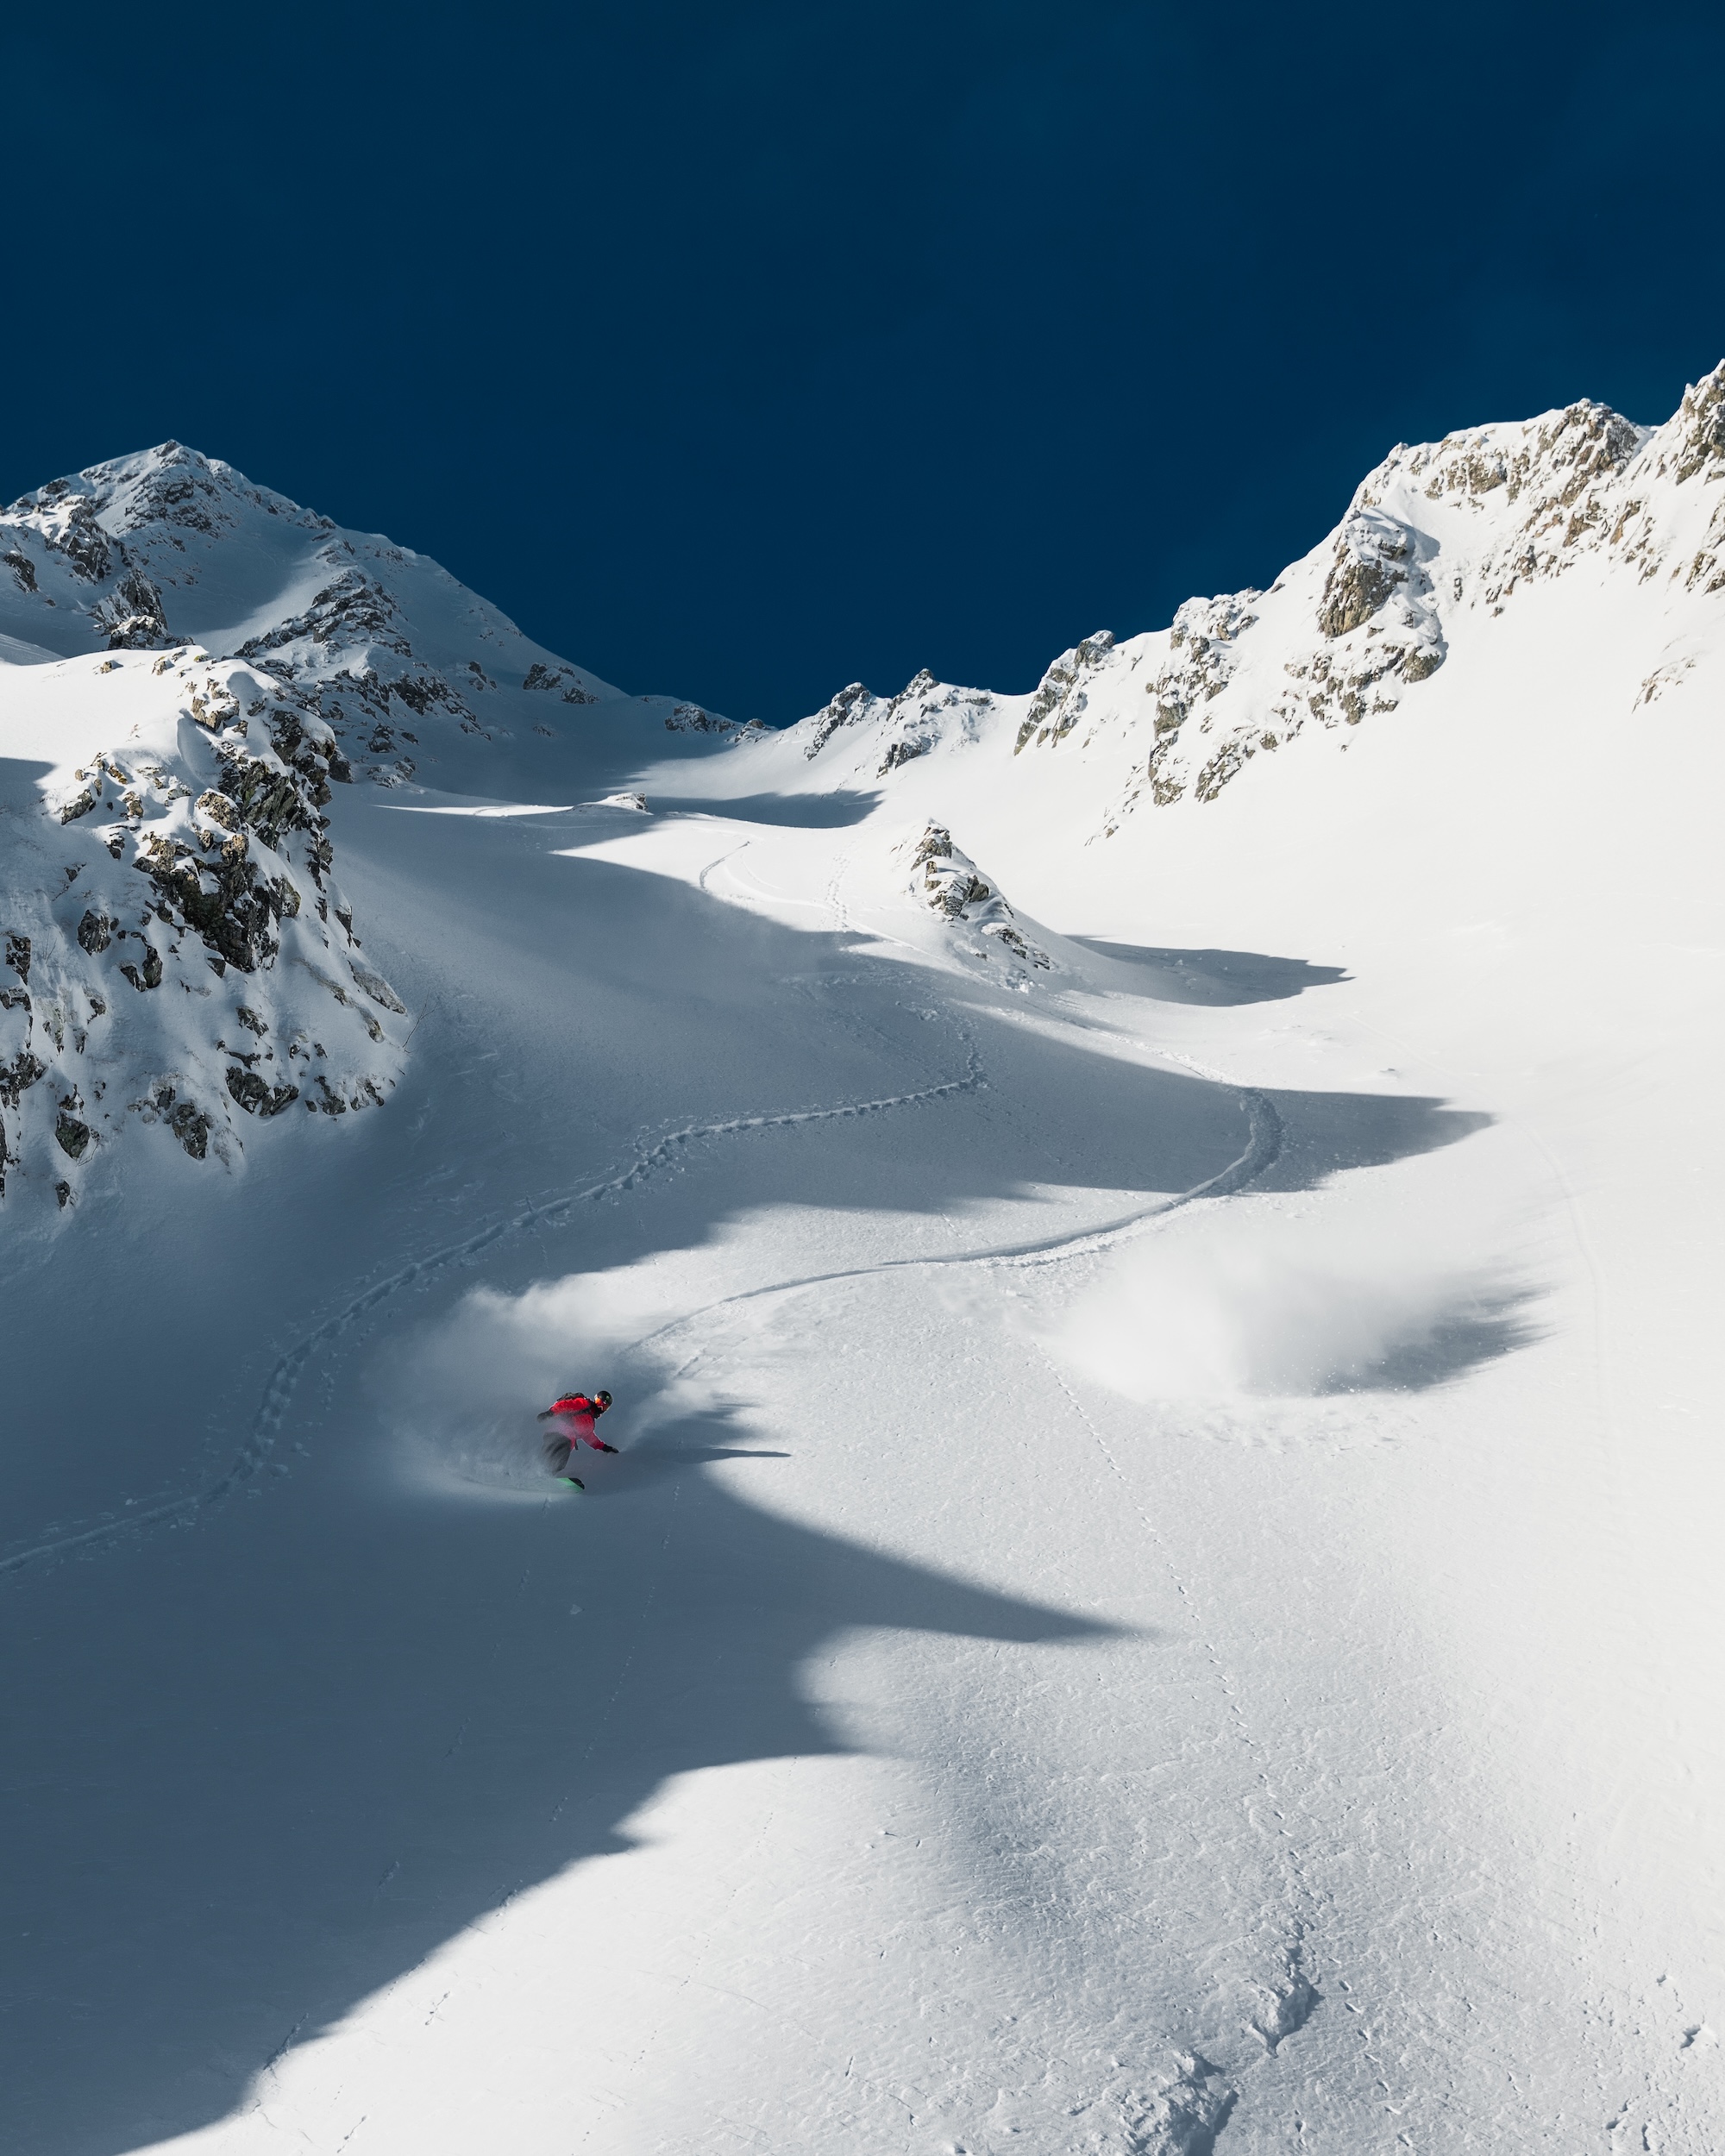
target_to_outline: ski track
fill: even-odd
[[[973,1045],[965,1076],[911,1092],[826,1107],[743,1117],[687,1127],[665,1136],[617,1175],[543,1202],[530,1202],[523,1210],[407,1266],[368,1288],[291,1347],[274,1365],[247,1440],[229,1471],[204,1489],[133,1512],[127,1516],[48,1539],[0,1559],[0,1574],[14,1571],[40,1559],[93,1544],[152,1523],[208,1509],[256,1475],[265,1463],[306,1366],[313,1356],[404,1288],[425,1283],[448,1267],[470,1260],[514,1233],[545,1224],[577,1206],[632,1190],[681,1149],[697,1141],[888,1112],[975,1090],[984,1083],[979,1057]]]
[[[989,1246],[980,1250],[882,1260],[874,1264],[794,1277],[737,1292],[691,1311],[627,1344],[622,1352],[633,1352],[656,1344],[712,1313],[768,1296],[900,1270],[985,1265],[1032,1265],[1055,1263],[1104,1250],[1130,1238],[1134,1232],[1200,1200],[1236,1194],[1268,1170],[1278,1156],[1283,1131],[1280,1117],[1269,1098],[1251,1088],[1236,1088],[1248,1122],[1248,1144],[1240,1155],[1214,1176],[1184,1192],[1155,1200],[1111,1220],[1072,1234],[1023,1243]]]
[[[376,1282],[285,1351],[273,1369],[246,1442],[225,1474],[204,1488],[30,1546],[0,1558],[0,1575],[16,1572],[34,1563],[108,1542],[131,1531],[204,1513],[255,1477],[265,1466],[302,1376],[313,1357],[405,1288],[425,1284],[449,1267],[467,1262],[513,1234],[554,1221],[574,1207],[635,1189],[681,1150],[698,1141],[888,1112],[979,1090],[986,1085],[980,1055],[972,1041],[964,1076],[902,1094],[826,1107],[735,1118],[684,1128],[667,1135],[616,1175],[520,1211]],[[986,1264],[1049,1263],[1107,1249],[1142,1227],[1201,1200],[1230,1195],[1245,1188],[1272,1164],[1281,1149],[1282,1120],[1268,1098],[1253,1088],[1239,1088],[1250,1135],[1245,1150],[1217,1174],[1189,1189],[1072,1235],[974,1250],[900,1259],[773,1282],[718,1299],[628,1344],[624,1353],[649,1347],[713,1312],[762,1297],[894,1270]],[[1202,1074],[1224,1084],[1220,1073]]]
[[[704,895],[712,896],[708,881],[709,877],[731,858],[748,848],[752,842],[745,838],[737,846],[712,860],[700,871],[697,881],[699,887]]]

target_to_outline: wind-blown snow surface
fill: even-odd
[[[1333,536],[1268,592],[1191,603],[1170,633],[1075,645],[1032,696],[855,687],[777,737],[612,691],[539,650],[429,564],[332,527],[181,449],[105,467],[8,513],[34,580],[6,615],[6,931],[30,937],[30,1041],[60,1006],[65,1038],[18,1097],[4,1208],[8,1401],[8,2148],[60,2156],[137,2149],[1042,2152],[1711,2151],[1725,2144],[1716,1372],[1722,626],[1714,550],[1725,460],[1717,375],[1653,434],[1591,406],[1392,455]],[[224,1077],[242,986],[283,1057],[297,1028],[374,1069],[365,1113],[258,1112]],[[180,828],[194,865],[231,839],[301,896],[217,975],[217,913],[187,909],[138,856]],[[566,1382],[611,1384],[619,1457],[592,1461],[585,1500],[543,1479],[533,1411]],[[160,983],[115,987],[55,879],[78,858],[116,922],[163,904]],[[298,774],[269,841],[262,782],[223,823],[197,802],[242,749]],[[120,1109],[72,1160],[29,1100],[104,1075]],[[120,762],[141,803],[58,819],[102,756]],[[200,1160],[167,1119],[185,1099],[228,1103]],[[350,569],[376,590],[344,626],[317,594]],[[76,1046],[70,999],[95,987],[111,1007]]]

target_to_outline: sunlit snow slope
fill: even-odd
[[[0,518],[5,1182],[8,1976],[3,2143],[34,2156],[157,2149],[1242,2156],[1400,2149],[1711,2152],[1724,2145],[1718,1420],[1719,712],[1725,659],[1725,372],[1651,431],[1592,404],[1391,454],[1332,536],[1267,592],[1189,602],[1167,632],[1075,644],[1031,694],[855,686],[781,735],[615,691],[537,647],[425,560],[323,520],[173,444],[44,488]],[[584,1497],[546,1477],[534,1411],[572,1382],[618,1395]]]

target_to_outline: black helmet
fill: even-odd
[[[612,1395],[608,1390],[599,1389],[593,1396],[595,1403],[600,1409],[608,1409],[612,1401]]]

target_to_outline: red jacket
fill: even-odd
[[[605,1411],[604,1407],[584,1395],[572,1394],[559,1397],[553,1404],[549,1413],[568,1432],[572,1441],[584,1443],[596,1451],[603,1448],[595,1431],[595,1419]]]

